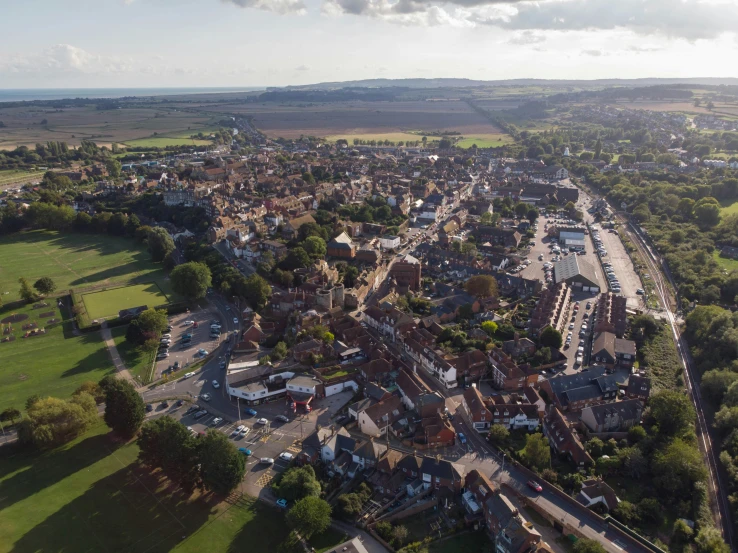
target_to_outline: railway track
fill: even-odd
[[[616,216],[647,265],[659,300],[663,307],[672,331],[672,335],[682,366],[686,385],[697,414],[697,424],[696,431],[699,445],[708,467],[710,492],[716,501],[711,502],[711,509],[717,525],[721,530],[724,538],[733,551],[737,551],[733,540],[733,531],[728,498],[721,480],[721,473],[718,461],[719,453],[711,438],[707,421],[704,415],[701,393],[689,347],[682,335],[671,305],[672,296],[670,292],[669,284],[675,289],[673,283],[666,283],[663,268],[663,262],[660,256],[649,247],[641,232],[623,215],[617,214]]]

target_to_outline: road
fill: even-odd
[[[648,245],[640,230],[631,224],[624,215],[619,214],[619,218],[624,224],[629,235],[647,263],[659,301],[672,330],[672,335],[682,366],[688,391],[696,410],[698,443],[709,468],[709,483],[713,497],[718,500],[711,505],[717,526],[722,529],[724,539],[736,551],[733,540],[733,530],[726,488],[722,483],[721,469],[717,461],[720,453],[720,445],[712,440],[704,413],[697,372],[687,343],[680,331],[679,323],[672,309],[667,286],[663,272],[663,260]]]

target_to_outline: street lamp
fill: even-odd
[[[504,465],[506,454],[507,453],[503,453],[502,456],[501,477],[504,470]]]

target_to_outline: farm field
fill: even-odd
[[[150,283],[140,284],[87,293],[82,296],[88,316],[92,319],[97,319],[115,316],[122,310],[142,306],[155,307],[167,304],[170,301],[155,282]]]
[[[128,140],[122,143],[124,146],[135,147],[162,148],[169,146],[192,146],[211,145],[210,141],[186,138],[168,137],[157,136],[153,137],[143,138]]]
[[[21,145],[32,147],[38,142],[55,141],[64,141],[71,145],[79,145],[82,139],[92,140],[99,145],[109,145],[115,142],[121,143],[151,137],[156,133],[165,137],[181,138],[181,133],[186,133],[186,137],[212,128],[220,118],[213,114],[178,110],[152,103],[131,104],[123,109],[97,110],[94,104],[57,110],[38,106],[0,108],[0,119],[7,125],[0,130],[0,149],[13,149]]]
[[[151,376],[151,371],[154,358],[156,352],[146,352],[125,340],[127,325],[111,328],[111,334],[117,350],[124,364],[131,374],[136,377],[143,383],[149,383]]]
[[[66,233],[39,230],[12,234],[0,237],[0,290],[4,304],[19,299],[18,278],[25,277],[32,285],[39,277],[48,276],[54,280],[60,292],[73,288],[83,288],[87,285],[136,283],[160,281],[160,285],[166,293],[169,288],[162,282],[164,273],[160,266],[151,263],[149,254],[130,239],[101,235]]]
[[[365,135],[383,136],[397,133],[406,134],[411,131],[420,133],[447,130],[457,131],[467,136],[476,133],[498,133],[498,129],[485,118],[473,110],[464,102],[455,100],[433,101],[360,102],[356,101],[319,104],[256,103],[224,105],[216,106],[219,112],[231,112],[251,116],[253,125],[270,137],[298,138],[302,135],[345,138],[358,137]],[[404,137],[397,140],[418,139]]]
[[[69,397],[82,382],[89,380],[97,381],[114,370],[103,339],[98,331],[77,336],[72,335],[72,321],[62,322],[62,315],[54,300],[49,300],[49,307],[34,309],[31,304],[20,307],[5,307],[0,310],[0,321],[14,314],[28,316],[25,320],[12,324],[14,341],[0,343],[0,412],[8,406],[23,410],[27,398],[37,393],[42,396]],[[38,327],[46,329],[46,334],[25,338],[22,326],[35,322]],[[4,332],[8,323],[2,325]],[[49,324],[54,319],[60,322]],[[8,336],[3,333],[2,338]]]
[[[108,434],[108,428],[100,421],[87,433],[69,444],[44,453],[20,452],[0,458],[0,553],[33,553],[41,551],[63,551],[67,553],[90,553],[100,551],[112,553],[202,553],[227,553],[240,551],[273,552],[287,534],[282,514],[247,496],[224,503],[214,496],[194,494],[189,498],[167,482],[136,463],[138,448],[135,443],[121,444]],[[336,539],[342,536],[334,533],[328,537]]]
[[[457,146],[464,148],[469,148],[475,144],[480,148],[485,148],[503,146],[507,144],[514,143],[514,139],[510,136],[504,133],[491,133],[489,134],[477,134],[473,136],[466,136],[457,142]]]
[[[33,171],[11,170],[0,171],[0,187],[11,186],[17,184],[24,184],[31,181],[41,180],[44,174],[44,171]]]

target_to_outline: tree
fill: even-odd
[[[148,249],[154,262],[162,262],[167,255],[175,249],[174,243],[171,237],[167,231],[161,227],[158,227],[151,229],[147,236]]]
[[[492,221],[492,215],[489,211],[485,211],[480,217],[480,221],[482,224],[489,225]]]
[[[240,292],[253,309],[258,311],[264,307],[271,296],[271,286],[258,274],[255,273],[243,280],[243,288]]]
[[[691,402],[686,395],[678,391],[662,390],[651,396],[649,403],[649,413],[651,418],[658,427],[660,433],[665,435],[672,436],[680,434],[690,427],[693,423],[695,418],[695,412]]]
[[[158,340],[169,325],[166,310],[160,310],[149,308],[141,313],[131,321],[126,331],[126,340],[136,344],[141,345],[150,340]]]
[[[402,546],[408,538],[409,533],[406,527],[402,525],[400,525],[393,528],[392,534],[392,538],[394,539],[396,547]]]
[[[606,551],[602,544],[595,540],[590,539],[586,538],[581,538],[573,545],[572,549],[573,553],[606,553]]]
[[[111,177],[116,178],[120,177],[121,173],[122,165],[117,159],[111,158],[105,161],[105,165],[108,173]]]
[[[326,241],[317,236],[308,236],[302,244],[302,246],[306,253],[313,259],[320,259],[325,258],[327,251]]]
[[[41,400],[41,398],[38,394],[34,394],[34,395],[28,397],[25,403],[25,407],[26,411],[29,411],[35,403]]]
[[[692,537],[694,532],[692,528],[682,519],[677,519],[674,523],[672,533],[673,539],[678,543],[685,543],[689,541]]]
[[[100,385],[93,381],[84,381],[73,393],[73,395],[78,395],[82,393],[86,393],[90,395],[95,401],[97,405],[101,404],[104,400],[104,393]]]
[[[651,213],[649,208],[647,204],[640,204],[634,209],[633,213],[633,217],[640,223],[648,222],[651,217]]]
[[[108,222],[108,226],[107,230],[109,234],[116,236],[122,236],[126,233],[126,229],[127,217],[122,213],[118,212],[113,214]]]
[[[639,443],[647,437],[647,433],[643,427],[639,425],[635,425],[628,430],[628,441],[633,444]]]
[[[622,500],[616,507],[613,512],[613,515],[624,524],[629,525],[637,524],[640,520],[638,509],[634,504],[626,500]]]
[[[490,336],[492,336],[497,332],[498,328],[498,324],[493,321],[485,321],[480,325],[482,330]]]
[[[697,482],[704,481],[707,477],[706,469],[700,453],[696,446],[685,442],[680,439],[675,439],[664,449],[655,453],[651,464],[652,472],[655,476],[654,482],[658,488],[669,495],[674,496],[685,490],[692,490],[692,486]]]
[[[563,343],[562,335],[558,330],[551,326],[547,326],[541,331],[540,336],[540,342],[542,346],[556,349],[560,349]]]
[[[598,138],[596,142],[593,156],[595,159],[599,159],[602,152],[602,143],[600,139]]]
[[[22,299],[27,302],[31,302],[36,301],[37,297],[38,297],[35,291],[31,287],[28,281],[24,277],[20,277],[18,281],[20,285],[20,289],[19,294]]]
[[[33,286],[38,292],[44,295],[50,294],[56,290],[56,285],[53,280],[49,277],[42,277],[35,282]]]
[[[539,216],[539,212],[536,208],[532,207],[528,210],[528,211],[526,215],[531,224],[532,224],[537,220]]]
[[[0,421],[5,422],[11,422],[11,425],[15,420],[21,416],[21,412],[15,408],[9,407],[0,412]]]
[[[527,204],[523,202],[519,202],[515,207],[514,209],[515,213],[518,218],[522,218],[525,217],[529,210],[530,206]]]
[[[477,275],[468,279],[465,285],[465,290],[470,294],[478,298],[496,297],[498,294],[498,283],[494,277],[487,275]]]
[[[191,300],[193,300],[205,297],[207,290],[211,285],[212,281],[211,272],[209,268],[206,264],[197,262],[189,262],[177,266],[170,272],[170,278],[173,290],[177,293]]]
[[[281,268],[288,270],[292,270],[310,266],[311,262],[310,257],[303,247],[297,247],[292,249],[281,263]]]
[[[526,435],[526,443],[521,453],[527,464],[535,469],[540,470],[549,467],[551,458],[550,455],[550,449],[548,441],[543,435],[539,433]]]
[[[297,501],[287,514],[287,523],[298,532],[303,538],[308,539],[315,534],[319,534],[326,530],[330,524],[331,506],[324,500],[314,496],[310,496]]]
[[[711,526],[703,526],[700,530],[695,539],[695,543],[698,553],[730,553],[731,549],[723,540],[720,531]]]
[[[321,486],[316,477],[314,469],[309,464],[302,467],[294,467],[285,472],[283,476],[275,490],[279,497],[283,498],[290,502],[295,502],[305,497],[312,496],[319,497],[321,492]]]
[[[145,403],[131,382],[117,378],[113,378],[104,385],[106,409],[105,407],[104,419],[107,425],[115,432],[125,439],[129,439],[133,437],[141,426],[145,417]]]
[[[216,493],[224,496],[229,494],[240,484],[245,472],[245,464],[243,456],[225,434],[212,429],[204,437],[200,439],[199,456],[201,467],[202,481],[207,488]]]
[[[18,428],[18,437],[21,442],[32,444],[40,448],[51,447],[65,443],[83,433],[97,419],[97,409],[93,398],[85,392],[66,400],[51,397],[39,399],[33,403],[27,412],[27,416],[20,424]]]
[[[169,479],[188,490],[194,489],[199,477],[198,458],[198,443],[185,426],[169,416],[148,421],[143,425],[137,443],[140,449],[139,454],[139,461],[154,468],[160,468]]]
[[[710,227],[717,225],[720,221],[720,215],[721,207],[717,199],[710,197],[705,197],[696,202],[693,208],[693,216],[700,225]]]
[[[488,440],[492,443],[500,447],[504,446],[506,444],[510,434],[508,429],[506,426],[499,424],[492,424],[489,430],[488,436]]]
[[[719,369],[715,369],[707,371],[703,374],[700,385],[703,395],[711,402],[713,406],[719,406],[723,402],[723,398],[728,389],[735,387],[734,383],[738,380],[738,374],[729,370]],[[730,398],[729,406],[738,406],[738,388],[735,388],[734,398]]]

